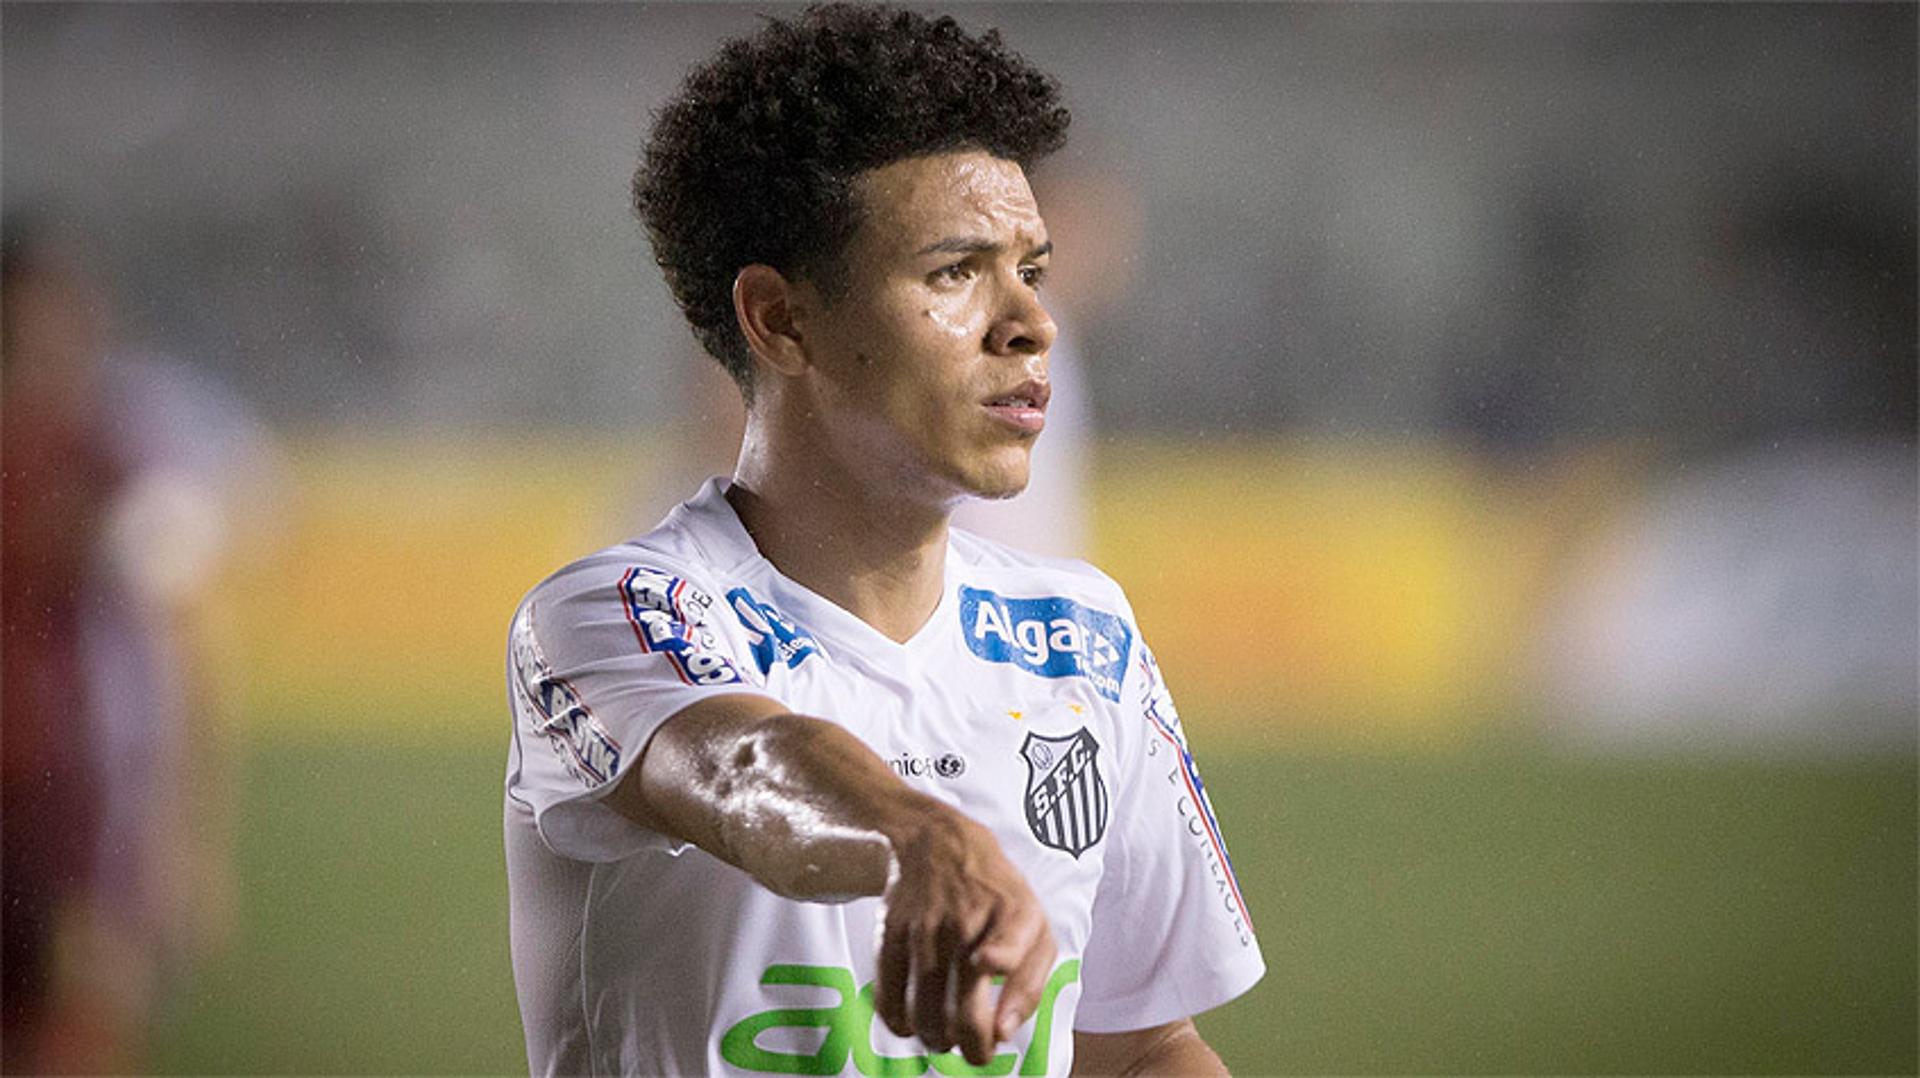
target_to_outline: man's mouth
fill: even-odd
[[[995,398],[987,402],[990,407],[1042,408],[1041,403],[1031,394],[1010,394]]]
[[[985,401],[984,406],[998,419],[1024,432],[1037,433],[1044,427],[1046,407],[1050,396],[1050,388],[1045,382],[1029,382]]]

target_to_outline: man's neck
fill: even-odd
[[[751,447],[743,454],[727,498],[761,554],[784,575],[838,605],[897,643],[911,639],[932,616],[942,594],[948,529],[946,510],[867,491],[843,477],[825,477],[773,462],[767,455],[753,453]]]

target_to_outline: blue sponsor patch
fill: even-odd
[[[1086,678],[1100,695],[1117,702],[1132,641],[1132,629],[1123,619],[1063,597],[1008,598],[991,591],[961,586],[960,618],[968,646],[977,657],[992,662],[1008,663],[1041,677],[1058,678],[1077,676]]]
[[[793,669],[817,652],[817,645],[813,638],[792,621],[767,604],[761,602],[744,588],[735,588],[726,594],[730,604],[748,633],[753,656],[763,675],[768,674],[777,663]]]

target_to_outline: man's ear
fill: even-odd
[[[732,296],[737,322],[748,345],[757,358],[782,375],[798,375],[809,364],[799,327],[805,290],[799,283],[788,281],[779,271],[768,265],[755,263],[739,269],[733,285]]]

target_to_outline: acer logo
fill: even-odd
[[[1081,961],[1073,958],[1058,965],[1043,989],[1024,1052],[1004,1052],[980,1067],[974,1067],[956,1052],[900,1056],[882,1055],[873,1048],[874,983],[857,989],[852,971],[844,967],[781,964],[769,966],[760,980],[762,986],[799,986],[829,990],[839,998],[836,1004],[821,1007],[781,1006],[751,1015],[728,1028],[720,1039],[721,1058],[735,1067],[760,1073],[815,1075],[841,1075],[851,1060],[856,1072],[868,1078],[915,1078],[930,1071],[949,1076],[1002,1076],[1017,1073],[1022,1076],[1046,1074],[1052,1042],[1055,1004],[1062,989],[1077,981]],[[768,1050],[757,1043],[760,1035],[783,1029],[820,1030],[825,1033],[818,1049],[810,1054]]]

